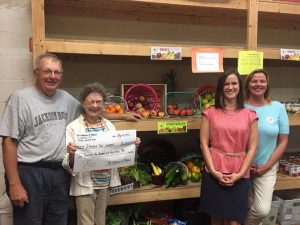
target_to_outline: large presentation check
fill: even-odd
[[[136,140],[136,130],[119,130],[121,131],[98,132],[81,133],[77,133],[75,137],[75,143],[77,150],[75,155],[73,172],[80,172],[107,169],[133,165],[134,163],[136,148],[135,142]]]

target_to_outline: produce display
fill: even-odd
[[[135,165],[127,167],[123,167],[119,168],[119,173],[122,185],[125,185],[134,182],[134,187],[139,187],[146,186],[150,184],[151,184],[152,180],[151,174],[150,174],[149,170],[146,165],[142,164],[135,164]]]
[[[173,117],[185,117],[200,116],[201,114],[201,104],[200,100],[201,98],[197,93],[193,92],[169,92],[166,97],[167,99],[166,111],[168,116]]]
[[[201,114],[201,109],[188,107],[179,107],[178,104],[173,102],[173,103],[168,104],[167,108],[167,112],[169,116],[174,117],[181,117],[192,116]]]
[[[214,92],[212,93],[207,93],[203,95],[201,100],[201,104],[203,108],[204,109],[210,107],[208,106],[213,106],[215,103],[215,94]]]
[[[106,112],[113,113],[118,113],[122,114],[126,113],[126,110],[121,104],[117,103],[110,103],[106,105],[105,110]]]
[[[215,98],[216,86],[214,85],[207,85],[199,88],[197,92],[201,97],[201,105],[203,110],[209,107],[209,106],[213,106],[215,103]]]
[[[150,118],[148,117],[157,118],[157,117],[161,118],[165,117],[165,113],[163,109],[159,108],[159,100],[157,92],[150,85],[143,83],[139,83],[134,85],[133,85],[126,91],[125,95],[125,99],[128,106],[129,111],[135,112],[139,114],[144,118]]]
[[[183,163],[187,164],[186,165],[190,174],[190,178],[191,182],[199,182],[201,179],[201,168],[203,167],[204,161],[202,160],[198,157],[194,157],[194,158],[189,159]]]
[[[172,162],[166,167],[165,172],[165,182],[166,188],[173,187],[186,184],[189,178],[189,175],[186,167],[183,163],[177,162]]]

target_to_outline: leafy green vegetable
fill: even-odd
[[[124,220],[125,220],[126,214],[124,211],[107,211],[106,218],[106,224],[109,225],[121,225]]]

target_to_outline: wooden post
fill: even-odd
[[[34,62],[36,57],[40,54],[45,52],[44,44],[45,38],[45,23],[44,4],[44,0],[33,0],[31,1],[32,13],[32,29],[33,49],[33,62]]]
[[[248,0],[248,5],[247,24],[247,49],[250,50],[255,50],[257,49],[257,45],[258,27],[258,0]]]

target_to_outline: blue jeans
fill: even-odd
[[[69,182],[68,177],[65,171],[61,166],[52,168],[51,166],[46,165],[47,167],[36,166],[35,164],[19,164],[18,167],[19,174],[22,184],[26,190],[28,195],[29,201],[23,208],[13,206],[13,217],[14,225],[67,225],[68,207],[68,198]]]

